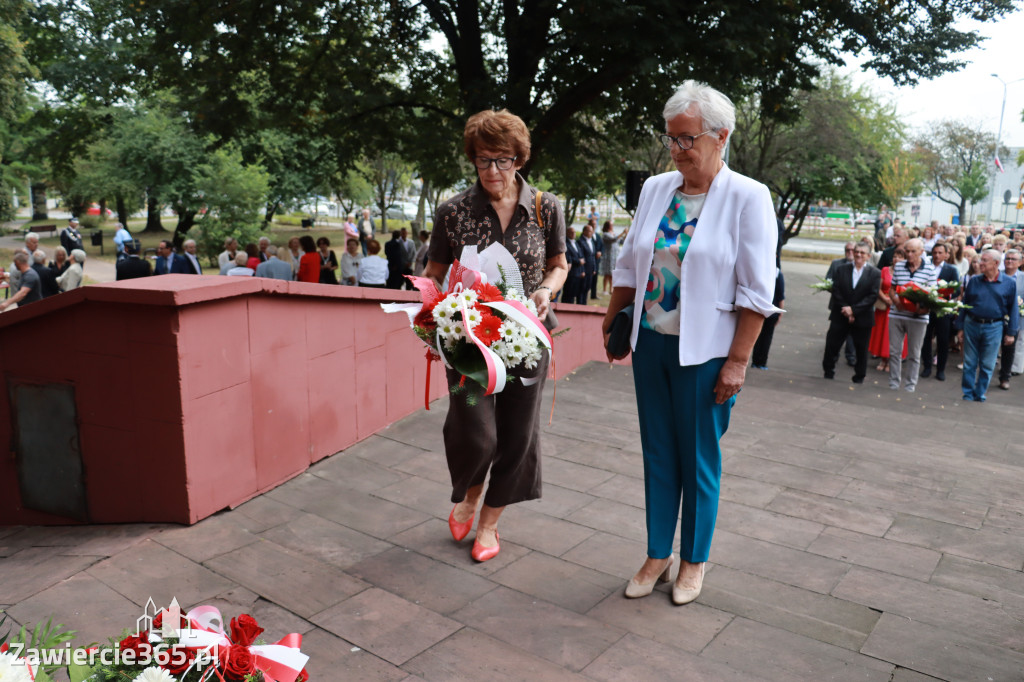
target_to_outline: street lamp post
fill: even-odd
[[[1003,86],[1003,95],[1000,120],[995,148],[994,152],[993,163],[998,156],[999,146],[1001,142],[1001,136],[1005,112],[1008,85],[1024,80],[1023,78],[1008,82],[1004,81],[997,73],[990,74],[999,80]],[[993,172],[993,177],[990,192],[990,204],[988,214],[989,223],[994,223],[993,217],[994,199],[996,188],[997,173]]]

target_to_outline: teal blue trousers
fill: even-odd
[[[716,358],[695,366],[679,366],[679,337],[655,332],[641,327],[632,361],[637,400],[643,454],[648,538],[648,557],[658,559],[668,558],[672,552],[676,523],[680,519],[680,558],[697,564],[708,560],[717,514],[721,473],[720,439],[727,429],[735,396],[719,406],[715,402],[714,388],[725,358]]]

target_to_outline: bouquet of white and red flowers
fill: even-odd
[[[925,287],[912,282],[896,287],[895,292],[903,301],[903,310],[915,314],[927,312],[932,312],[938,317],[955,314],[964,309],[969,309],[970,307],[957,300],[947,300],[943,295],[944,291],[950,293],[951,287],[955,291],[959,287],[953,288],[948,283],[940,280],[936,285]]]
[[[416,277],[407,277],[421,293],[423,303],[399,304],[381,304],[386,312],[406,311],[415,334],[429,347],[428,360],[438,359],[461,374],[464,380],[451,389],[456,392],[465,390],[465,379],[470,379],[484,389],[483,396],[501,392],[508,381],[516,379],[507,372],[520,367],[533,370],[552,347],[551,337],[538,318],[535,304],[523,294],[523,288],[514,259],[501,244],[493,244],[478,255],[475,246],[465,246],[461,259],[454,262],[449,272],[447,291],[441,292],[431,279]]]

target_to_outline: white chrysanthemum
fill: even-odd
[[[524,303],[525,306],[532,314],[537,315],[537,310],[536,305],[532,299],[526,299]]]
[[[6,653],[0,655],[0,682],[31,682],[32,678],[28,666],[24,660],[21,660],[14,656]]]
[[[478,298],[478,295],[476,291],[472,289],[464,289],[456,296],[469,307],[475,304]]]
[[[437,324],[442,324],[447,322],[451,319],[452,315],[448,308],[442,305],[437,305],[432,311],[432,316]]]
[[[452,335],[454,339],[460,339],[465,337],[465,328],[462,322],[453,322],[451,326],[453,333]]]
[[[536,368],[538,363],[538,359],[531,354],[526,356],[523,360],[523,364],[524,368],[528,370],[532,370]]]
[[[455,335],[455,327],[456,323],[452,321],[446,321],[443,323],[439,323],[437,327],[437,331],[441,338],[445,340],[452,339]]]
[[[519,339],[519,326],[509,320],[502,323],[499,328],[498,331],[500,338],[507,343]]]
[[[167,671],[158,667],[150,667],[145,670],[134,679],[134,682],[176,682],[176,679]]]
[[[475,308],[468,308],[468,309],[464,316],[464,322],[468,325],[470,329],[475,329],[482,319],[482,315],[480,311]]]
[[[453,294],[448,296],[442,301],[440,305],[445,308],[451,313],[458,312],[460,309],[460,303],[459,298]]]

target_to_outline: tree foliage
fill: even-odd
[[[813,89],[794,91],[786,103],[786,110],[771,117],[765,109],[769,102],[756,94],[743,100],[737,105],[737,124],[730,151],[730,163],[736,170],[766,183],[779,198],[778,215],[786,221],[783,243],[799,234],[810,206],[818,201],[835,201],[856,209],[876,204],[886,199],[879,178],[885,164],[900,150],[902,127],[892,108],[880,102],[865,88],[853,86],[850,79],[831,72],[819,80]]]
[[[646,146],[652,129],[660,126],[659,110],[674,85],[689,76],[704,80],[738,98],[756,92],[762,112],[775,116],[794,91],[809,91],[823,66],[845,63],[850,54],[867,56],[866,67],[901,84],[958,69],[956,54],[979,43],[977,32],[961,29],[963,17],[991,22],[1014,8],[1011,0],[894,0],[869,5],[811,0],[728,0],[686,4],[671,0],[596,0],[583,4],[567,0],[327,0],[323,2],[241,0],[35,0],[23,25],[29,56],[49,90],[51,121],[68,145],[38,148],[56,185],[69,188],[76,158],[114,122],[95,112],[127,106],[166,90],[175,94],[176,116],[209,153],[235,142],[246,164],[261,164],[269,173],[270,189],[265,218],[290,201],[322,190],[355,166],[357,159],[400,153],[430,187],[450,187],[466,177],[459,160],[462,123],[469,113],[504,106],[523,117],[532,131],[533,153],[524,173],[545,176],[554,190],[574,195],[620,188],[630,145]]]
[[[959,120],[944,120],[931,123],[925,133],[916,138],[915,147],[922,164],[928,185],[940,200],[957,208],[960,224],[966,224],[968,204],[976,204],[988,195],[988,184],[995,169],[993,161],[996,151],[996,138],[979,123]],[[1000,157],[1007,158],[1009,151],[1004,147],[999,148]]]
[[[878,178],[886,204],[891,207],[899,207],[904,197],[916,194],[922,183],[924,169],[915,155],[910,152],[905,151],[891,157],[883,166],[879,173]]]
[[[26,0],[0,0],[0,126],[14,120],[22,105],[25,87],[28,80],[34,73],[24,53],[23,39],[20,34],[21,24],[29,4]],[[2,149],[0,149],[0,161],[2,157]]]

